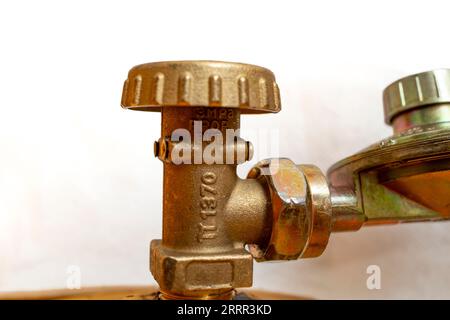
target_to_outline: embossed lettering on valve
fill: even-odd
[[[201,176],[200,193],[200,213],[201,221],[199,224],[199,232],[197,238],[200,243],[207,239],[216,239],[218,230],[216,222],[217,194],[217,190],[215,187],[217,180],[217,176],[212,172],[206,172]]]
[[[194,129],[194,121],[202,121],[203,130],[210,129],[217,129],[223,131],[230,128],[232,129],[235,125],[231,122],[235,119],[235,114],[234,110],[230,109],[208,108],[197,108],[195,111],[195,119],[190,120],[190,126],[191,130]]]
[[[169,161],[176,165],[187,164],[240,164],[251,159],[253,147],[251,143],[240,138],[239,121],[238,117],[239,113],[231,109],[205,108],[197,108],[193,116],[189,121],[190,130],[183,128],[178,128],[172,131],[170,138],[166,137],[158,142],[157,146],[159,158],[165,161]]]

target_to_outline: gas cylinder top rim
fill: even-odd
[[[275,113],[281,110],[279,90],[273,73],[268,69],[258,66],[247,64],[231,62],[200,60],[202,61],[166,61],[143,64],[133,67],[129,72],[123,88],[121,106],[126,109],[146,111],[160,111],[164,107],[223,107],[240,109],[242,114],[267,113]]]
[[[441,68],[414,74],[404,77],[393,82],[386,87],[383,92],[383,101],[385,120],[386,124],[391,124],[393,119],[398,115],[406,111],[413,109],[430,105],[445,103],[450,103],[450,69]]]

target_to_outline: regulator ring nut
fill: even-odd
[[[248,178],[264,179],[269,189],[271,198],[273,219],[271,237],[267,244],[263,246],[253,244],[248,246],[251,253],[257,261],[284,260],[291,260],[302,258],[319,256],[327,245],[331,229],[331,203],[329,191],[325,177],[317,167],[310,165],[297,165],[288,159],[283,158],[264,160],[256,165],[248,174]]]
[[[249,245],[249,250],[257,261],[276,260],[290,260],[297,259],[306,247],[309,236],[311,232],[312,219],[311,212],[307,211],[307,183],[304,175],[294,163],[288,159],[283,158],[281,159],[272,159],[264,160],[256,165],[249,173],[248,178],[265,179],[270,191],[273,215],[272,231],[270,239],[267,245],[263,248],[258,245]]]

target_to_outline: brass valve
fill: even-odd
[[[155,144],[155,154],[164,162],[163,203],[163,239],[151,242],[151,271],[160,286],[163,298],[226,298],[232,296],[236,287],[247,287],[252,285],[252,255],[243,248],[248,243],[265,243],[271,227],[270,202],[265,186],[258,180],[240,180],[236,174],[236,166],[251,157],[251,143],[243,141],[239,136],[240,114],[276,112],[280,110],[279,92],[273,74],[268,70],[260,67],[235,63],[205,61],[153,63],[137,66],[130,71],[124,86],[122,106],[131,109],[162,112],[161,138]],[[214,152],[207,153],[213,139],[215,145]]]
[[[207,61],[183,61],[144,64],[132,68],[124,85],[122,105],[126,109],[162,112],[161,136],[155,144],[155,155],[164,163],[163,200],[163,240],[153,240],[150,249],[151,272],[160,286],[162,299],[227,299],[233,297],[235,288],[252,286],[252,261],[286,260],[319,256],[326,247],[331,232],[357,230],[363,225],[398,222],[449,219],[450,213],[450,71],[442,70],[410,76],[392,84],[384,91],[385,120],[394,126],[394,135],[334,165],[326,176],[314,165],[297,165],[285,158],[260,161],[249,173],[246,180],[236,176],[236,165],[252,158],[253,146],[239,136],[240,114],[275,113],[281,110],[279,93],[274,76],[269,70],[256,66],[234,63]]]

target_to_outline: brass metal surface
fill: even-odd
[[[450,218],[450,207],[449,203],[450,193],[450,170],[444,170],[440,171],[420,173],[409,176],[402,176],[383,183],[387,188],[399,194],[405,194],[408,199],[423,206],[423,207],[431,209],[431,211],[439,213],[439,217]]]
[[[151,271],[161,288],[168,296],[213,297],[221,297],[234,288],[252,286],[252,256],[243,248],[246,243],[260,241],[264,238],[264,230],[268,229],[270,221],[266,217],[269,206],[265,191],[258,181],[247,180],[243,181],[236,176],[237,160],[232,164],[208,164],[202,158],[199,164],[174,164],[172,160],[164,161],[163,204],[163,234],[161,242],[153,242],[151,249]],[[173,131],[183,127],[194,136],[193,120],[205,121],[207,125],[202,127],[202,134],[211,127],[209,125],[219,120],[222,125],[219,130],[225,136],[226,129],[239,129],[239,110],[230,108],[185,108],[165,107],[162,112],[162,137],[170,137]],[[225,150],[235,147],[224,142],[222,146]],[[202,147],[206,148],[208,142],[202,142]],[[244,189],[246,197],[241,197]],[[237,187],[241,192],[235,192]]]
[[[105,287],[91,287],[76,289],[60,289],[36,291],[12,292],[0,293],[0,300],[153,300],[158,299],[158,292],[157,288],[150,286],[107,286]]]
[[[450,170],[450,98],[450,70],[442,69],[405,77],[388,86],[384,92],[384,105],[386,122],[393,124],[394,135],[374,144],[358,153],[339,162],[331,167],[328,172],[330,187],[333,191],[333,231],[358,230],[362,225],[420,221],[449,220],[450,196],[449,174]]]
[[[445,103],[450,103],[450,69],[438,69],[407,76],[392,83],[383,91],[383,99],[385,115],[385,120],[387,124],[391,124],[392,120],[398,115],[406,111],[427,106]]]
[[[91,287],[73,290],[74,289],[64,289],[20,292],[6,293],[0,293],[0,300],[162,300],[163,298],[158,288],[150,286],[116,286],[114,287]],[[229,298],[239,300],[302,300],[311,299],[311,297],[300,296],[271,292],[260,290],[240,290],[232,294]]]
[[[342,190],[351,190],[354,196],[347,197],[348,206],[333,206],[333,231],[358,230],[363,224],[370,224],[386,222],[417,221],[447,219],[445,213],[428,209],[421,204],[411,200],[419,195],[411,195],[411,190],[402,192],[398,187],[393,189],[394,180],[401,177],[405,180],[404,171],[410,176],[409,181],[415,181],[410,178],[420,173],[433,172],[439,171],[444,172],[450,170],[450,126],[446,123],[422,127],[417,127],[409,132],[387,138],[354,155],[339,162],[330,168],[328,172],[328,180],[332,189]],[[429,184],[430,192],[445,194],[450,194],[450,189],[441,189],[446,184]],[[443,197],[441,206],[449,205],[450,197]],[[389,172],[390,176],[389,182],[385,179]],[[407,168],[423,168],[415,171]]]
[[[311,231],[306,248],[300,257],[304,258],[311,258],[320,256],[327,246],[331,232],[332,216],[332,208],[331,193],[325,176],[319,168],[313,165],[298,165],[298,168],[304,173],[306,180],[308,189],[307,208],[311,213],[312,218],[311,227]]]
[[[435,105],[432,105],[425,108],[419,108],[406,111],[402,113],[393,119],[392,124],[394,129],[394,133],[398,134],[408,132],[408,130],[414,131],[414,128],[421,127],[434,124],[440,124],[450,122],[450,104],[439,104]]]
[[[29,293],[1,294],[0,299],[187,299],[200,300],[215,299],[300,298],[263,293],[239,292],[236,288],[252,286],[253,261],[287,260],[320,256],[327,246],[331,232],[359,230],[362,226],[419,221],[450,220],[450,70],[442,69],[405,77],[388,86],[383,93],[386,122],[394,127],[393,135],[333,165],[325,176],[315,165],[296,164],[287,158],[261,160],[251,169],[246,180],[236,176],[237,165],[252,159],[253,145],[240,137],[240,115],[247,113],[273,113],[281,110],[279,94],[273,73],[262,67],[237,63],[210,61],[173,61],[140,65],[131,69],[125,82],[121,105],[126,109],[161,112],[161,137],[154,143],[154,155],[163,162],[163,216],[162,239],[150,241],[150,270],[159,285],[158,289],[146,287],[96,288]]]
[[[364,225],[416,221],[448,220],[450,204],[450,74],[448,70],[440,70],[409,76],[392,84],[383,92],[386,121],[394,126],[394,135],[330,167],[327,177],[314,165],[298,165],[285,158],[263,160],[251,169],[246,180],[236,177],[236,166],[252,158],[253,150],[252,142],[243,140],[239,135],[240,114],[247,113],[277,112],[281,109],[275,78],[269,70],[257,66],[211,61],[181,61],[144,64],[131,69],[124,87],[122,106],[129,109],[162,112],[161,137],[154,143],[154,153],[163,163],[163,225],[162,240],[152,240],[150,251],[151,272],[160,286],[159,299],[231,299],[235,297],[235,288],[252,286],[253,261],[287,260],[320,256],[326,248],[331,232],[357,230]],[[232,139],[226,139],[231,129]]]
[[[161,111],[161,108],[166,106],[177,107],[196,106],[201,107],[210,106],[234,108],[241,110],[241,113],[252,113],[279,112],[281,107],[278,87],[273,74],[270,70],[257,66],[239,63],[215,61],[167,61],[144,64],[136,66],[129,71],[128,79],[124,82],[124,86],[121,105],[125,108],[137,110],[152,111]]]
[[[282,158],[261,161],[250,171],[248,177],[252,179],[257,179],[266,181],[271,197],[273,219],[271,236],[269,242],[265,242],[263,247],[259,244],[253,244],[249,246],[250,251],[257,261],[286,260],[319,256],[327,245],[331,230],[331,203],[330,194],[325,177],[317,167],[310,165],[296,165],[289,159]]]
[[[233,296],[234,288],[251,286],[253,257],[245,248],[246,244],[267,242],[270,234],[272,219],[269,192],[261,181],[239,179],[236,174],[236,166],[252,158],[253,148],[250,142],[239,138],[240,118],[241,113],[277,112],[281,109],[278,89],[272,72],[260,67],[236,63],[209,61],[177,61],[145,64],[132,68],[124,85],[122,106],[129,109],[162,112],[161,137],[154,145],[155,155],[164,163],[163,200],[163,229],[162,240],[152,240],[150,251],[151,272],[160,286],[162,299],[228,299]],[[212,141],[215,145],[214,152],[208,155],[201,152],[210,148]],[[235,135],[232,140],[217,138],[226,136],[232,129]],[[176,132],[187,134],[188,138],[176,136]],[[210,132],[214,132],[213,138],[205,139]]]

